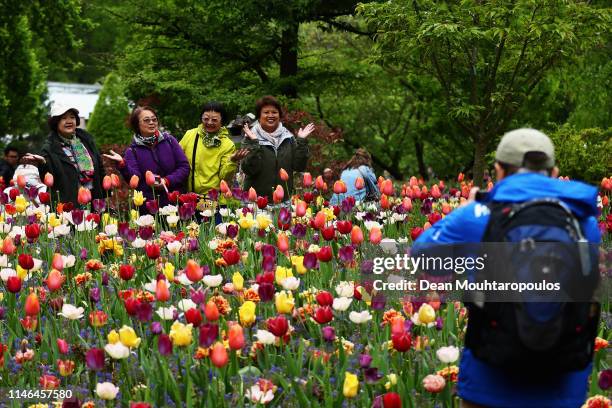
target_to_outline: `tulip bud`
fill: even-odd
[[[191,259],[190,258],[187,262],[186,266],[186,270],[185,270],[187,278],[192,282],[199,282],[203,277],[203,272],[199,264],[195,261]]]
[[[216,305],[213,301],[208,301],[205,306],[205,315],[208,321],[215,321],[219,319],[220,314],[218,309]]]
[[[358,190],[360,190],[364,188],[365,186],[365,182],[363,178],[361,177],[357,177],[357,178],[355,181],[355,188]]]
[[[145,181],[148,186],[151,186],[155,184],[155,175],[149,170],[147,170],[145,174]]]
[[[47,277],[46,282],[47,286],[51,292],[53,292],[61,288],[62,285],[65,279],[64,275],[59,271],[55,269],[52,269],[49,273]]]
[[[225,180],[221,180],[220,185],[220,191],[222,194],[226,194],[226,193],[230,192],[230,189],[226,181]]]
[[[170,298],[170,293],[165,279],[161,279],[157,281],[156,292],[156,297],[158,301],[163,302],[168,301]]]
[[[129,185],[131,189],[135,189],[138,187],[139,183],[139,177],[136,175],[134,175],[130,178]]]
[[[346,193],[347,189],[346,185],[343,180],[339,180],[335,181],[333,186],[333,190],[335,194],[341,194]]]
[[[384,194],[388,196],[390,196],[394,195],[394,190],[392,181],[389,179],[387,179],[383,181],[381,191]]]
[[[381,242],[382,238],[382,234],[381,230],[377,227],[372,227],[370,230],[370,236],[369,236],[371,244],[377,244]]]
[[[256,190],[252,187],[250,187],[248,191],[248,200],[251,202],[256,202],[257,200],[257,195]]]
[[[354,244],[360,244],[364,239],[363,233],[360,227],[356,225],[352,227],[351,234],[351,242]]]
[[[220,368],[224,366],[228,363],[229,357],[228,359],[228,354],[223,344],[217,341],[213,347],[210,356],[211,361],[216,367]]]
[[[318,175],[315,181],[315,188],[320,191],[324,191],[326,190],[325,183],[322,177],[322,176]]]
[[[238,324],[234,324],[230,326],[228,333],[228,342],[231,349],[235,350],[239,350],[243,348],[246,343],[242,326]]]
[[[312,184],[312,176],[309,172],[305,172],[303,175],[303,186],[306,187],[310,187]]]
[[[278,234],[277,239],[277,246],[280,252],[284,253],[288,251],[289,247],[289,241],[287,235],[286,235],[282,232]]]
[[[110,177],[111,176],[105,175],[102,182],[102,186],[104,190],[110,190],[112,186],[112,181]]]
[[[27,316],[37,316],[40,311],[40,305],[38,297],[35,292],[31,292],[27,297],[25,303],[25,312]]]
[[[64,267],[64,264],[62,256],[60,253],[55,253],[52,259],[52,268],[57,270],[62,271]]]
[[[53,186],[54,182],[54,177],[51,173],[47,172],[44,177],[44,184],[49,188]]]
[[[17,184],[19,188],[23,189],[26,185],[26,180],[24,175],[21,174],[17,176]]]
[[[296,216],[298,217],[302,217],[306,214],[307,210],[307,205],[305,201],[299,200],[296,205]]]
[[[84,187],[80,187],[78,191],[77,200],[79,204],[84,205],[90,202],[92,198],[91,191],[88,189]]]
[[[283,186],[278,185],[277,186],[273,193],[273,202],[277,204],[281,202],[283,202],[282,201],[284,197],[284,191],[282,187]]]
[[[288,182],[289,176],[286,170],[282,168],[279,171],[279,177],[282,181],[286,182],[287,180]]]
[[[112,188],[119,188],[121,184],[121,182],[118,176],[118,175],[113,173],[113,174],[110,175],[111,180],[111,184]]]

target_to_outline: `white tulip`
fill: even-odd
[[[220,285],[223,281],[223,276],[220,274],[216,275],[207,275],[203,277],[203,282],[209,287],[216,287]]]
[[[129,348],[119,341],[119,342],[112,344],[108,344],[104,346],[104,350],[114,359],[118,360],[119,359],[124,359],[128,357],[130,352]]]
[[[113,236],[117,235],[118,231],[118,227],[117,224],[107,224],[104,229],[105,233],[109,236]]]
[[[176,309],[173,305],[169,307],[159,307],[156,311],[157,315],[163,320],[173,320]]]
[[[103,383],[97,383],[96,388],[96,393],[101,399],[106,400],[111,400],[115,399],[120,389],[113,384],[109,382],[105,382]]]
[[[276,336],[272,333],[266,330],[257,330],[255,337],[259,340],[258,341],[266,345],[271,345],[275,343],[276,341]]]
[[[182,299],[178,304],[178,308],[184,312],[188,310],[193,308],[197,308],[197,304],[190,299]]]
[[[352,298],[344,297],[337,297],[339,298],[334,298],[332,306],[334,310],[341,311],[346,311],[352,302]]]
[[[181,249],[182,245],[180,241],[173,241],[169,243],[168,242],[167,247],[168,251],[173,254],[177,254]]]
[[[353,311],[349,313],[349,318],[353,323],[360,324],[364,323],[372,319],[372,316],[369,311],[365,310],[361,312],[357,312]]]
[[[73,305],[69,304],[63,304],[62,309],[63,310],[57,314],[71,320],[77,320],[83,317],[84,309],[83,307],[78,307],[78,308]]]
[[[454,346],[449,346],[447,347],[443,347],[439,348],[436,352],[437,357],[442,363],[449,364],[454,363],[459,357],[459,349]]]
[[[298,289],[301,280],[295,277],[287,277],[289,278],[285,278],[282,282],[281,285],[285,290],[289,290],[292,291]]]
[[[336,292],[338,296],[343,297],[352,298],[354,294],[354,284],[353,282],[341,281],[335,288]]]
[[[142,239],[139,237],[138,237],[130,244],[135,248],[144,248],[146,244],[146,241]]]

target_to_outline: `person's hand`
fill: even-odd
[[[300,128],[298,131],[298,137],[304,139],[308,137],[315,129],[315,125],[313,123],[309,123],[305,128]]]
[[[103,154],[104,157],[118,163],[121,163],[123,160],[122,156],[112,150],[110,150],[109,154]]]
[[[245,158],[248,154],[250,150],[246,148],[242,148],[238,150],[230,157],[230,158],[231,161],[235,162],[239,162]]]
[[[167,192],[168,192],[165,178],[157,177],[156,176],[156,180],[152,187],[156,189],[157,190],[164,190]]]
[[[42,156],[29,153],[26,153],[20,160],[20,164],[27,164],[37,166],[46,162],[45,158]]]
[[[476,195],[480,190],[480,188],[478,187],[472,187],[468,195],[468,196],[467,200],[463,201],[460,205],[460,207],[464,206],[476,201]]]
[[[259,139],[257,137],[248,125],[249,124],[245,124],[243,128],[243,130],[246,136],[251,140],[255,140]]]

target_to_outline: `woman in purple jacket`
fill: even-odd
[[[123,177],[129,182],[133,175],[139,176],[138,190],[142,191],[147,200],[153,200],[153,192],[151,187],[146,184],[145,175],[147,171],[151,171],[155,176],[156,183],[152,186],[155,190],[155,195],[159,200],[159,206],[162,207],[169,203],[167,193],[173,191],[184,192],[186,182],[190,172],[190,167],[187,159],[177,140],[167,132],[161,132],[158,128],[158,119],[155,110],[147,106],[135,108],[130,115],[129,122],[130,126],[135,133],[131,144],[126,150],[123,158],[112,150],[104,156],[116,162]]]

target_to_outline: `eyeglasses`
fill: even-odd
[[[219,123],[220,121],[220,119],[216,118],[208,118],[203,116],[201,118],[204,123]]]
[[[146,124],[157,123],[158,121],[159,120],[155,117],[151,118],[143,118],[141,121],[141,122]]]

